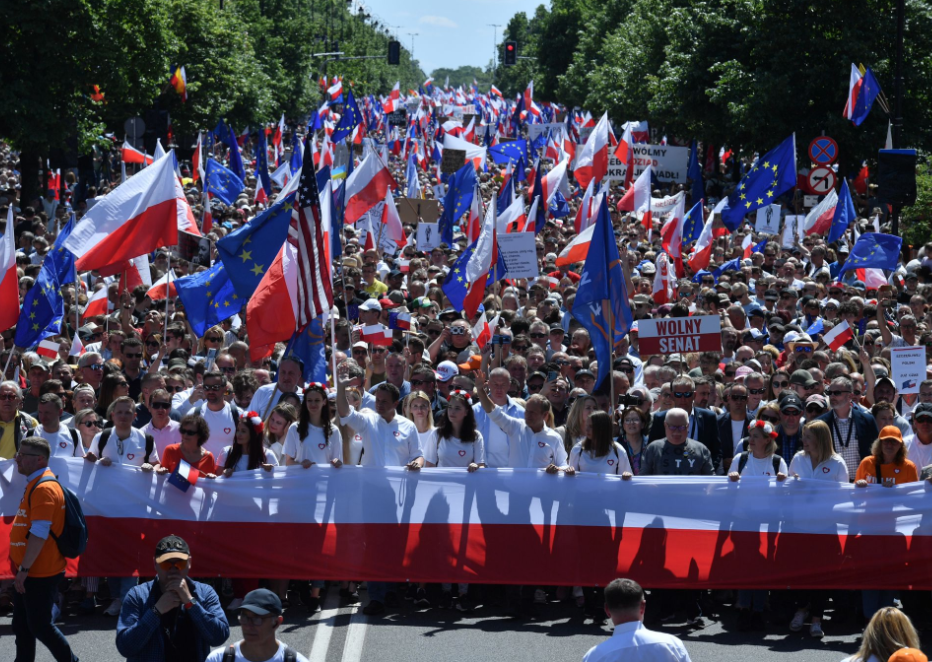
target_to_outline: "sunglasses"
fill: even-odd
[[[810,346],[804,346],[800,347],[796,347],[794,350],[795,353],[811,353],[812,351],[812,347]]]
[[[673,396],[676,398],[688,398],[693,396],[695,392],[689,391],[685,392],[673,392]]]
[[[528,347],[527,345],[513,345],[513,349],[518,352],[525,351],[529,348]]]
[[[131,354],[125,353],[124,356],[125,358],[132,359],[140,358],[144,355],[141,353],[137,353]]]
[[[725,371],[725,373],[724,373],[726,377],[734,377],[736,373],[736,371]]]
[[[762,388],[758,388],[760,389],[749,389],[749,393],[752,394],[756,395],[760,395],[764,394],[766,389]]]
[[[740,402],[749,400],[747,395],[733,395],[729,397],[731,400]]]
[[[173,568],[179,570],[183,570],[187,567],[188,559],[168,559],[170,560],[163,561],[158,564],[161,569],[165,571],[169,571]]]
[[[94,427],[98,428],[102,427],[102,425],[100,421],[96,420],[92,421],[84,421],[80,424],[88,428]]]
[[[773,424],[779,424],[780,422],[778,418],[761,416],[760,415],[759,419]]]
[[[824,412],[824,408],[818,405],[808,405],[806,408],[806,412],[809,414],[820,414]]]
[[[222,373],[235,374],[237,370],[235,366],[230,366],[232,367],[221,367],[220,370]]]
[[[170,410],[171,404],[167,402],[150,402],[150,408],[157,410]]]
[[[842,390],[831,390],[824,392],[827,394],[825,395],[834,396],[838,396],[852,393],[852,391]]]
[[[104,365],[102,363],[100,364],[94,364],[86,366],[85,367],[92,370],[97,371],[101,371],[104,369]]]
[[[205,391],[219,391],[223,389],[225,385],[218,384],[214,384],[216,385],[204,385],[204,387],[203,387]]]
[[[783,410],[781,413],[787,416],[799,416],[803,413],[800,410],[796,409],[786,409],[788,410]],[[780,422],[778,421],[770,421],[773,422]]]
[[[532,339],[540,339],[544,338],[548,335],[547,334],[541,333],[533,333],[529,334]]]
[[[160,345],[160,343],[155,341],[146,341],[146,343],[145,343],[147,347],[153,347],[158,348]]]
[[[685,425],[666,425],[666,428],[670,431],[678,432],[682,432],[687,430],[687,426]]]
[[[411,386],[418,386],[423,385],[434,384],[436,383],[432,380],[426,380],[416,379],[410,381]]]
[[[182,428],[179,432],[184,436],[197,436],[198,433],[197,430],[192,429],[188,429]]]
[[[209,342],[213,343],[214,342],[218,342],[216,343],[222,342],[222,338],[211,337],[207,337],[209,338],[205,338],[205,342]]]
[[[5,401],[13,401],[17,400],[19,396],[11,393],[9,394],[0,395],[0,400]]]
[[[772,387],[779,388],[787,388],[790,382],[786,381],[774,381],[771,383]]]
[[[184,386],[166,386],[165,390],[170,393],[176,393],[180,392],[184,390]]]
[[[441,332],[440,330],[432,329],[427,329],[425,334],[432,336],[438,336],[442,333]]]

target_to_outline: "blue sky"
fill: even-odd
[[[549,6],[549,0],[460,0],[456,2],[439,2],[435,0],[362,0],[374,17],[391,27],[406,49],[411,50],[412,38],[409,33],[418,33],[414,38],[414,55],[426,74],[439,67],[454,68],[465,65],[485,67],[493,55],[495,29],[487,24],[499,24],[497,32],[500,43],[504,27],[515,13],[523,11],[530,17],[539,5]]]

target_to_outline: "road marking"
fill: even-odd
[[[336,619],[339,614],[339,591],[335,585],[328,593],[317,619],[313,644],[308,657],[309,662],[326,662],[329,647]]]
[[[360,662],[362,655],[367,626],[367,618],[362,612],[362,605],[357,605],[351,617],[347,630],[341,662]]]

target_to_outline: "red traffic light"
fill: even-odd
[[[510,43],[506,44],[506,49],[509,51],[513,51],[514,49],[514,44]]]

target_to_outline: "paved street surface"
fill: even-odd
[[[497,608],[480,607],[470,614],[435,609],[419,610],[406,603],[382,617],[367,618],[354,606],[340,606],[336,590],[330,590],[320,613],[312,615],[301,606],[292,607],[286,614],[280,638],[309,657],[311,662],[382,662],[386,660],[405,660],[409,662],[434,662],[445,660],[499,661],[506,652],[509,662],[539,662],[543,660],[578,660],[592,646],[610,636],[611,625],[584,617],[573,605],[556,602],[540,607],[540,620],[520,621],[506,616]],[[794,662],[837,662],[857,649],[858,633],[852,625],[843,627],[825,622],[826,638],[816,643],[805,633],[790,633],[785,626],[770,626],[765,633],[738,633],[735,628],[735,617],[731,607],[721,607],[722,619],[711,620],[705,629],[688,632],[680,623],[662,629],[682,637],[693,661],[750,661],[786,660],[786,653],[792,653]],[[113,662],[121,659],[113,643],[116,619],[103,616],[80,617],[71,615],[60,624],[79,657],[84,661]],[[0,661],[14,660],[14,645],[9,615],[0,617]],[[47,662],[52,659],[40,644],[37,660]],[[239,628],[232,629],[231,642],[239,638]]]

